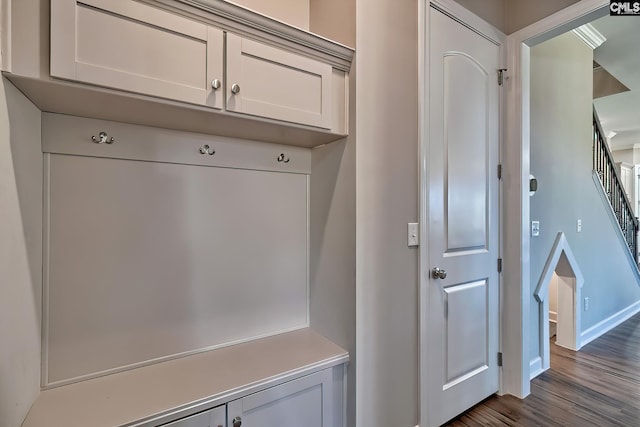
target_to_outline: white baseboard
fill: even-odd
[[[580,336],[580,346],[583,346],[596,339],[617,326],[636,314],[640,312],[640,301],[635,303],[620,311],[582,332]]]
[[[542,367],[542,360],[540,356],[536,357],[530,361],[530,380],[534,379],[536,377],[545,371]]]

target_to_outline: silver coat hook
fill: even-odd
[[[206,144],[199,148],[200,153],[203,154],[214,155],[216,151],[208,145]]]
[[[290,160],[290,158],[283,153],[282,153],[277,157],[277,161],[279,162],[288,163]]]
[[[92,141],[99,144],[103,144],[104,143],[109,144],[113,144],[115,141],[113,137],[109,138],[107,133],[102,131],[98,134],[97,138],[95,135],[91,137]]]

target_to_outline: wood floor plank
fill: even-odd
[[[623,426],[640,427],[640,313],[576,352],[551,344],[551,368],[533,380],[531,384],[531,394],[523,400],[510,396],[493,396],[446,424],[453,427],[504,426],[542,426],[546,427],[561,426],[585,427],[590,426]]]

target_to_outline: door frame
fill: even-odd
[[[429,312],[429,295],[428,288],[430,281],[429,248],[429,208],[428,199],[429,179],[428,175],[429,131],[429,79],[427,73],[429,69],[429,13],[431,5],[465,26],[500,45],[500,64],[506,63],[506,35],[453,0],[420,0],[418,6],[419,17],[418,38],[419,136],[419,161],[420,181],[419,204],[420,235],[419,260],[419,395],[419,426],[430,426],[429,419],[428,401],[430,380],[428,370],[430,344],[427,335]],[[499,204],[498,221],[499,225],[498,252],[502,257],[502,210],[502,185],[499,183]],[[500,125],[498,130],[499,142],[498,147],[499,163],[502,163],[503,126]],[[504,90],[499,95],[499,119],[501,123],[504,116]],[[502,286],[499,282],[500,294],[498,304],[499,309],[502,314]],[[499,335],[499,348],[502,347],[500,330]],[[501,315],[499,328],[502,329],[503,320]],[[502,378],[499,378],[500,390],[502,389]],[[499,281],[504,280],[499,276]]]
[[[506,37],[506,43],[502,45],[507,67],[507,77],[503,106],[500,111],[501,127],[500,161],[503,166],[503,182],[501,188],[501,251],[504,268],[501,279],[501,298],[500,303],[501,321],[500,348],[503,354],[503,365],[500,375],[500,385],[499,394],[511,394],[522,399],[530,393],[530,313],[533,296],[530,283],[530,242],[529,229],[530,215],[529,184],[530,162],[530,47],[554,37],[607,14],[609,2],[605,0],[581,0]],[[429,380],[427,370],[429,343],[424,333],[427,327],[428,315],[429,256],[427,243],[429,236],[427,155],[429,146],[428,133],[429,88],[425,73],[428,69],[429,23],[428,11],[432,3],[459,20],[478,29],[495,29],[463,7],[451,0],[421,0],[418,5],[419,17],[418,35],[419,83],[419,111],[420,229],[419,273],[420,277],[420,317],[419,358],[420,374],[419,395],[420,425],[428,426],[428,406],[427,401]]]
[[[503,282],[503,308],[502,313],[504,365],[501,386],[501,393],[514,395],[524,399],[530,392],[530,340],[539,336],[531,337],[530,327],[533,296],[530,280],[530,236],[529,232],[530,212],[529,180],[530,164],[530,48],[534,46],[607,14],[609,2],[605,0],[582,0],[507,36],[507,73],[509,77],[506,90],[505,135],[503,147],[504,171],[504,199],[503,248],[505,256]]]

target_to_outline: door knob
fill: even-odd
[[[214,91],[220,88],[221,86],[221,81],[219,79],[215,79],[211,81],[211,86]]]
[[[432,271],[432,278],[437,279],[444,279],[447,277],[447,273],[445,270],[438,267],[434,267]]]
[[[240,87],[239,85],[234,83],[231,87],[231,92],[234,94],[238,94],[240,91]]]
[[[233,427],[241,427],[242,423],[241,417],[238,416],[233,419],[232,424]]]

